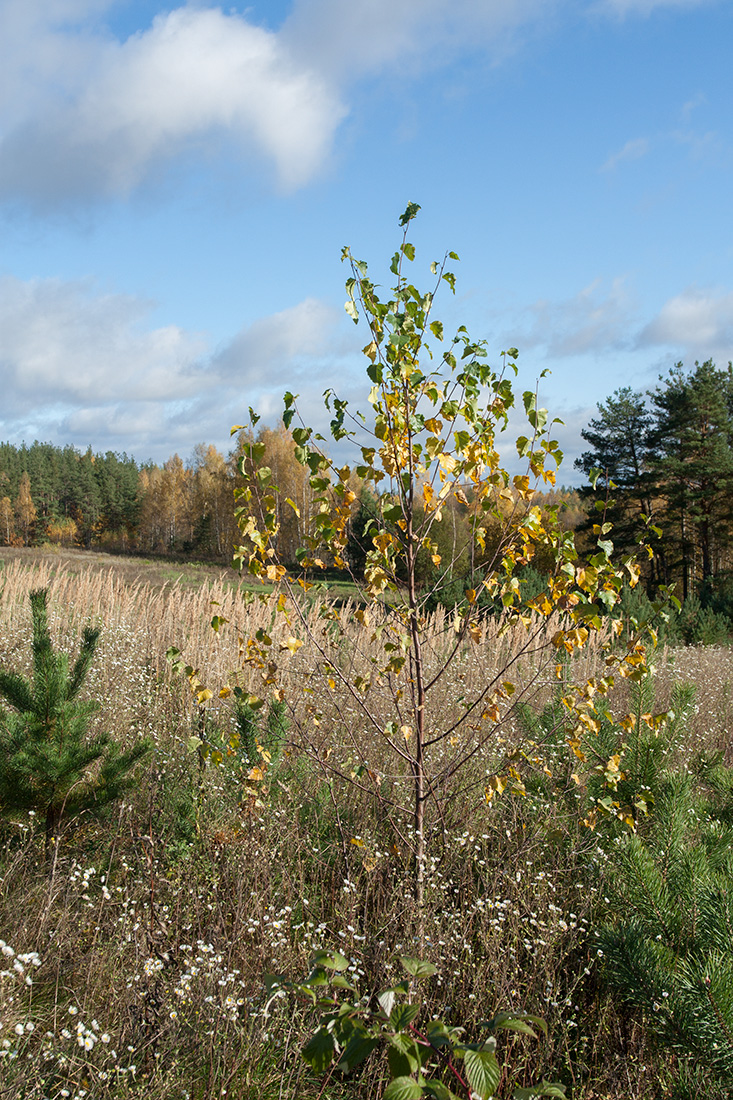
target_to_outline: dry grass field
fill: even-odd
[[[143,1096],[151,1100],[206,1100],[210,1098],[379,1097],[386,1072],[380,1058],[369,1059],[352,1078],[316,1078],[297,1052],[315,1025],[306,1005],[280,999],[266,1012],[263,974],[305,975],[314,949],[340,950],[367,998],[397,978],[397,954],[424,955],[438,970],[425,986],[425,1012],[471,1029],[499,1008],[532,1011],[547,1020],[550,1038],[540,1044],[511,1041],[507,1054],[529,1081],[543,1074],[563,1081],[574,1100],[670,1097],[674,1060],[654,1046],[640,1016],[618,1007],[606,989],[593,927],[609,915],[604,880],[608,856],[602,833],[582,827],[583,793],[571,779],[572,765],[556,758],[551,782],[528,766],[527,793],[486,802],[483,785],[498,747],[487,749],[444,797],[431,841],[425,911],[418,922],[410,889],[410,862],[386,822],[378,800],[350,780],[364,758],[394,790],[404,780],[344,697],[324,703],[315,727],[295,687],[312,676],[313,658],[303,646],[286,676],[287,726],[270,746],[273,761],[254,791],[242,751],[226,751],[235,725],[230,701],[215,698],[201,712],[186,681],[173,674],[164,654],[174,644],[207,684],[222,686],[239,663],[236,625],[257,615],[269,629],[270,609],[246,603],[229,570],[150,564],[87,555],[8,551],[0,569],[0,667],[27,672],[30,666],[28,594],[47,587],[54,642],[74,654],[84,625],[100,625],[103,633],[86,691],[102,705],[95,722],[123,745],[150,736],[156,747],[127,796],[100,816],[69,821],[49,867],[33,816],[5,820],[0,861],[0,1097],[86,1100]],[[660,651],[654,657],[658,710],[666,708],[674,681],[691,681],[698,691],[676,759],[719,750],[731,762],[733,659],[727,648]],[[459,675],[447,681],[439,704],[447,716],[459,707],[464,692],[521,649],[521,639],[491,635],[463,658]],[[516,673],[536,709],[552,697],[552,677],[528,656]],[[437,616],[430,657],[438,668],[447,645],[444,620]],[[355,669],[366,656],[355,642],[333,657]],[[223,749],[219,765],[201,752],[198,736]],[[216,635],[208,625],[214,612],[234,624]],[[591,648],[581,658],[590,673],[598,654]],[[523,736],[517,723],[502,736]]]

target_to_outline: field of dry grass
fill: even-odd
[[[99,624],[103,632],[87,691],[103,705],[95,721],[123,744],[151,736],[156,750],[130,794],[102,817],[70,822],[50,870],[33,819],[5,821],[0,869],[0,1097],[92,1100],[143,1095],[153,1100],[205,1100],[209,1098],[378,1097],[385,1067],[374,1058],[352,1079],[317,1080],[297,1054],[313,1023],[306,1006],[281,1001],[265,1013],[263,974],[305,975],[314,949],[339,949],[366,996],[395,981],[397,954],[424,954],[439,970],[426,986],[426,1012],[472,1028],[500,1007],[537,1013],[549,1021],[550,1039],[542,1044],[514,1044],[512,1058],[531,1077],[543,1072],[564,1081],[573,1100],[653,1100],[670,1067],[648,1039],[641,1019],[617,1009],[603,987],[602,960],[594,946],[593,927],[605,915],[603,838],[581,826],[582,796],[563,763],[549,782],[528,765],[526,795],[487,802],[483,786],[498,746],[489,746],[444,798],[431,842],[425,912],[418,921],[411,895],[409,859],[387,823],[380,800],[350,781],[364,761],[395,791],[404,780],[345,696],[323,701],[317,721],[284,680],[290,726],[254,799],[247,789],[248,762],[226,748],[234,723],[230,702],[214,700],[202,715],[186,682],[173,675],[164,653],[173,644],[213,687],[224,684],[239,660],[236,628],[215,634],[208,625],[214,612],[236,625],[254,617],[269,629],[270,609],[248,605],[224,569],[198,570],[199,581],[162,575],[161,566],[80,555],[8,554],[0,571],[0,667],[27,671],[30,662],[28,593],[46,586],[56,644],[73,652],[85,624]],[[660,652],[655,656],[658,707],[665,707],[674,679],[690,679],[698,688],[681,755],[721,750],[730,762],[733,657],[722,648]],[[491,636],[469,652],[435,704],[445,721],[472,684],[480,683],[522,648],[521,638]],[[551,676],[531,654],[518,661],[517,677],[536,707],[551,697]],[[290,685],[307,683],[315,665],[305,646],[291,662]],[[368,658],[355,638],[335,656],[355,671]],[[201,733],[225,749],[219,766],[204,758],[193,738]],[[435,619],[431,660],[439,667],[447,645],[443,619]],[[582,658],[589,673],[598,654],[591,648]]]

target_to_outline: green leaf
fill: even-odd
[[[322,1075],[328,1068],[333,1060],[335,1053],[335,1042],[333,1036],[325,1027],[321,1027],[302,1049],[301,1055],[317,1074]]]
[[[445,1084],[439,1081],[431,1081],[429,1080],[425,1082],[424,1089],[425,1094],[438,1100],[459,1100],[456,1094],[449,1089]]]
[[[430,1043],[433,1047],[438,1048],[448,1046],[452,1047],[455,1035],[442,1020],[433,1020],[427,1026],[426,1033]]]
[[[547,1032],[547,1025],[541,1017],[526,1013],[514,1014],[507,1012],[499,1012],[489,1021],[480,1025],[495,1030],[503,1029],[523,1033],[537,1039],[536,1033],[531,1025],[540,1029],[546,1036]]]
[[[337,971],[343,971],[347,969],[349,965],[348,959],[338,952],[318,951],[313,954],[313,962],[314,966]]]
[[[305,984],[311,987],[327,986],[329,983],[327,972],[321,967],[315,966],[311,972],[305,980]]]
[[[401,247],[402,252],[406,256],[409,261],[414,261],[415,253],[415,249],[414,245],[406,241]]]
[[[432,333],[438,340],[443,341],[443,323],[436,320],[430,324],[429,328]]]
[[[393,1079],[387,1087],[383,1095],[383,1100],[419,1100],[424,1096],[424,1091],[422,1087],[410,1077],[406,1076],[400,1076]]]
[[[389,522],[397,522],[405,517],[401,505],[397,504],[387,506],[383,510],[383,517]]]
[[[410,221],[414,219],[421,208],[420,205],[414,202],[409,202],[404,212],[399,219],[399,223],[400,227],[405,227]]]
[[[393,1077],[408,1076],[419,1071],[421,1066],[421,1049],[414,1038],[409,1034],[399,1033],[389,1038],[388,1053],[388,1060],[390,1067],[390,1071]]]
[[[501,1076],[501,1071],[495,1056],[491,1051],[478,1051],[466,1049],[464,1053],[464,1063],[468,1080],[471,1090],[479,1096],[481,1100],[488,1100],[497,1089]]]
[[[565,1086],[555,1083],[551,1083],[543,1079],[539,1085],[523,1088],[519,1087],[515,1089],[513,1094],[514,1100],[531,1100],[532,1097],[540,1097],[544,1096],[560,1098],[560,1100],[566,1100],[566,1095]]]
[[[354,985],[341,975],[336,973],[331,979],[331,985],[336,988],[347,989],[353,991],[355,989]]]
[[[424,960],[412,957],[400,956],[400,961],[403,968],[407,973],[414,977],[418,978],[430,976],[437,972],[437,968],[432,964]]]
[[[342,1053],[337,1064],[339,1069],[344,1073],[348,1073],[356,1066],[366,1059],[379,1043],[379,1039],[371,1036],[362,1028],[355,1028]]]
[[[414,1071],[419,1070],[419,1062],[413,1062],[404,1050],[390,1042],[387,1054],[390,1073],[392,1077],[408,1076]]]
[[[349,299],[344,305],[344,308],[347,313],[354,321],[354,323],[358,323],[359,319],[359,315],[357,307],[353,300]]]
[[[397,1031],[403,1030],[419,1015],[420,1006],[413,1004],[401,1004],[395,1006],[392,1010],[389,1018],[391,1026]]]

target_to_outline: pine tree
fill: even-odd
[[[85,813],[97,813],[133,784],[132,768],[150,752],[153,745],[146,740],[123,752],[107,733],[89,734],[90,719],[101,708],[97,701],[79,699],[101,635],[98,628],[85,628],[80,653],[70,670],[68,655],[53,649],[48,623],[47,590],[38,590],[30,594],[33,629],[33,672],[29,680],[19,674],[0,670],[0,696],[12,709],[0,708],[0,812],[4,817],[33,810],[45,821],[47,855],[63,821]]]
[[[658,759],[648,772],[651,813],[635,834],[624,837],[611,848],[605,886],[616,918],[599,931],[598,946],[603,954],[607,982],[627,1007],[639,1010],[657,1042],[678,1054],[679,1073],[675,1097],[729,1098],[733,1084],[733,870],[733,773],[718,761],[701,761],[683,772],[665,770],[664,763],[671,742],[661,733],[656,746],[647,738]]]
[[[648,464],[650,450],[648,441],[653,420],[644,395],[625,386],[597,406],[598,414],[580,434],[591,447],[575,460],[575,467],[588,475],[594,467],[609,484],[609,500],[605,519],[613,524],[613,538],[616,548],[623,551],[633,549],[645,528],[645,516],[653,516],[655,509],[653,489],[650,483]],[[664,580],[664,562],[663,547],[655,546],[656,555],[651,564],[651,587]],[[585,526],[589,530],[599,518],[594,511]],[[589,501],[596,499],[595,493],[588,489],[584,494]]]
[[[676,572],[682,576],[682,596],[693,594],[700,582],[710,583],[729,567],[728,552],[733,515],[731,500],[733,492],[733,369],[719,370],[710,359],[687,374],[679,363],[651,395],[656,421],[650,437],[653,448],[650,464],[653,480],[666,501],[666,516],[661,520],[667,545],[675,546],[678,559]]]

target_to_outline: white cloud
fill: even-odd
[[[623,279],[617,277],[604,293],[602,280],[596,280],[573,297],[563,301],[539,300],[529,307],[530,324],[523,334],[520,328],[515,341],[521,347],[544,347],[549,357],[562,357],[594,353],[628,346],[632,304]]]
[[[733,357],[733,292],[708,290],[695,287],[689,287],[665,303],[659,313],[642,331],[639,337],[639,345],[670,345],[703,360],[709,357],[726,361]]]
[[[238,333],[229,344],[215,355],[213,362],[214,369],[223,377],[236,381],[238,385],[261,385],[266,377],[268,385],[287,385],[301,369],[312,371],[312,356],[325,355],[328,334],[340,318],[332,308],[317,299],[307,299],[297,305],[273,315],[260,319]]]
[[[403,69],[425,61],[444,63],[459,49],[488,49],[499,56],[512,46],[514,35],[519,28],[551,15],[559,5],[559,0],[445,0],[361,0],[358,4],[340,0],[295,0],[294,9],[282,28],[282,36],[294,52],[316,60],[319,69],[345,81],[394,66]]]
[[[203,157],[224,150],[249,162],[271,164],[278,186],[287,191],[306,185],[324,168],[347,110],[344,89],[356,80],[390,71],[400,73],[448,64],[462,51],[482,51],[496,61],[515,51],[528,35],[571,8],[567,0],[362,0],[297,0],[280,28],[274,31],[255,25],[247,15],[196,2],[159,14],[151,25],[121,42],[104,23],[116,0],[0,0],[0,200],[21,199],[41,209],[98,198],[125,197],[184,155]],[[660,6],[690,6],[715,0],[599,0],[589,8],[613,15],[647,14]],[[639,138],[609,160],[607,167],[647,151]]]
[[[4,383],[3,406],[5,414],[46,402],[94,402],[136,398],[160,401],[174,392],[186,397],[196,388],[198,369],[195,364],[205,348],[204,339],[172,325],[150,330],[143,325],[151,304],[123,294],[95,295],[91,284],[50,279],[23,282],[7,275],[0,280],[0,366]]]
[[[350,354],[332,332],[342,318],[330,306],[311,298],[241,330],[229,344],[213,353],[205,337],[173,326],[151,327],[149,320],[152,304],[123,294],[99,294],[89,281],[34,280],[28,283],[6,276],[0,280],[0,377],[4,391],[0,415],[0,438],[15,440],[41,438],[99,449],[127,449],[140,458],[166,459],[175,448],[186,454],[203,438],[225,448],[231,423],[244,416],[250,403],[273,420],[281,408],[280,396],[286,388],[308,390],[306,414],[319,416],[317,396],[338,378],[349,383],[344,361]]]
[[[619,163],[626,161],[639,159],[646,155],[649,149],[649,141],[645,138],[638,138],[626,142],[622,149],[610,156],[602,166],[600,171],[605,172],[611,171],[617,167]]]
[[[663,8],[691,8],[698,7],[711,3],[717,3],[719,0],[599,0],[594,6],[598,10],[622,17],[638,15],[645,16],[650,15],[653,11]]]
[[[128,195],[160,165],[193,148],[206,151],[223,138],[245,153],[255,151],[273,162],[280,186],[289,190],[304,185],[322,167],[344,109],[333,89],[307,65],[292,58],[277,36],[236,15],[185,7],[157,17],[150,28],[120,43],[102,35],[85,43],[84,55],[71,66],[62,46],[67,45],[72,55],[80,49],[77,36],[45,29],[45,39],[53,43],[46,71],[36,72],[34,110],[19,122],[5,105],[5,138],[0,148],[0,197],[25,196],[40,204],[95,195]],[[16,90],[23,81],[16,75],[6,92]],[[25,56],[32,52],[33,41],[25,42]],[[77,73],[77,86],[73,88],[71,71]],[[47,96],[39,101],[39,85]],[[0,71],[7,48],[0,53]]]

